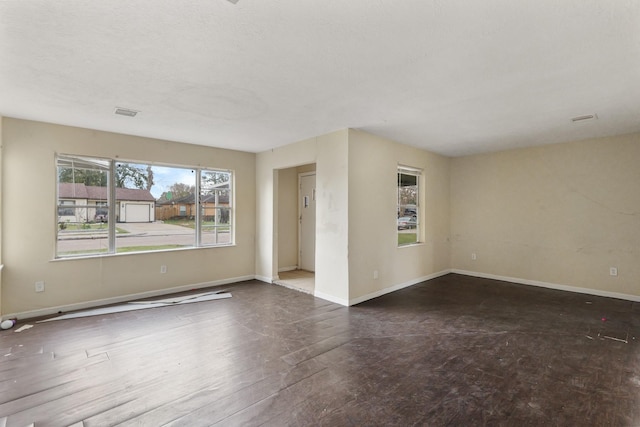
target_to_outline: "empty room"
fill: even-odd
[[[397,425],[500,426],[640,426],[640,146],[640,3],[635,1],[308,1],[280,0],[98,1],[0,0],[0,427]]]

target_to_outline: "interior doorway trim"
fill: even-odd
[[[305,269],[305,267],[302,259],[303,241],[302,216],[305,202],[303,198],[308,197],[309,198],[308,203],[313,205],[314,210],[316,209],[315,205],[316,197],[315,178],[311,194],[307,195],[303,195],[302,184],[303,178],[311,176],[315,177],[317,172],[314,171],[310,172],[303,172],[298,174],[298,269]],[[310,271],[315,271],[315,231],[314,232],[313,237],[314,256],[313,269],[306,269]],[[315,214],[314,217],[314,228],[315,229]]]

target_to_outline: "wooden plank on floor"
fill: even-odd
[[[351,338],[347,336],[334,336],[327,338],[307,346],[306,346],[288,354],[282,356],[282,360],[283,360],[291,365],[296,365],[310,359],[341,346],[349,342]]]

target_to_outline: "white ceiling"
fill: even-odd
[[[460,155],[640,131],[640,0],[241,0],[236,4],[223,0],[0,0],[0,115],[248,151],[258,152],[343,128],[355,128],[446,155]],[[142,111],[135,118],[113,115],[116,106]],[[596,113],[599,120],[573,123],[571,117]]]

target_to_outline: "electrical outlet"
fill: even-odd
[[[161,265],[160,269],[160,273],[163,274],[167,273],[167,266],[165,265]]]
[[[36,282],[35,283],[35,292],[44,292],[45,290],[45,282],[43,281],[38,281]]]
[[[615,267],[610,267],[610,276],[617,276],[618,274],[618,269]]]
[[[471,259],[474,260],[478,259],[477,258],[477,257],[476,253],[472,253],[471,255]]]

